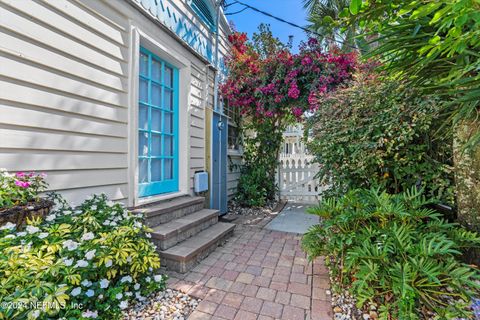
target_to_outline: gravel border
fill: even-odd
[[[153,294],[144,301],[140,302],[123,312],[123,320],[134,320],[138,319],[143,320],[185,320],[193,312],[200,302],[201,300],[192,297],[179,291],[171,289],[165,289],[167,290]]]

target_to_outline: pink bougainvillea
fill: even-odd
[[[300,120],[305,112],[318,109],[318,97],[328,93],[351,78],[357,65],[355,53],[324,52],[316,40],[312,39],[300,46],[298,53],[294,54],[287,49],[282,50],[274,55],[263,57],[252,49],[245,34],[236,32],[229,36],[229,40],[232,46],[232,54],[227,60],[227,66],[229,70],[229,77],[220,87],[221,93],[231,106],[239,108],[242,115],[274,118],[287,117],[291,115]]]

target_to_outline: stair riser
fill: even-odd
[[[161,260],[162,267],[166,267],[170,270],[175,271],[181,273],[185,273],[195,267],[199,262],[205,258],[211,253],[219,246],[223,245],[227,240],[227,239],[233,235],[235,229],[231,229],[231,230],[223,235],[223,236],[206,248],[200,251],[191,258],[189,260],[181,261],[171,259],[168,257],[163,256],[161,252],[159,252]]]
[[[171,221],[185,216],[200,210],[203,209],[204,205],[203,203],[197,203],[188,206],[171,211],[157,214],[153,213],[149,213],[145,218],[146,224],[151,227],[155,227],[161,224],[166,223]]]
[[[186,230],[179,231],[178,233],[171,236],[165,239],[158,239],[152,238],[152,241],[156,244],[158,248],[162,250],[166,250],[187,239],[191,237],[213,225],[218,222],[218,216],[216,215],[197,224]]]

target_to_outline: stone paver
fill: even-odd
[[[328,271],[324,264],[324,258],[319,258],[310,264],[300,245],[302,235],[238,225],[233,237],[224,246],[219,248],[187,274],[169,273],[168,286],[187,293],[204,300],[190,316],[189,320],[223,319],[258,320],[264,319],[309,320],[331,320],[333,316],[331,305],[331,298],[328,294],[329,284]]]

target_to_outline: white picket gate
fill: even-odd
[[[326,187],[321,186],[319,182],[315,177],[319,169],[319,165],[316,163],[312,163],[313,157],[305,154],[280,154],[280,161],[277,173],[277,184],[280,190],[280,199],[305,203],[317,203],[320,199],[320,194]]]

